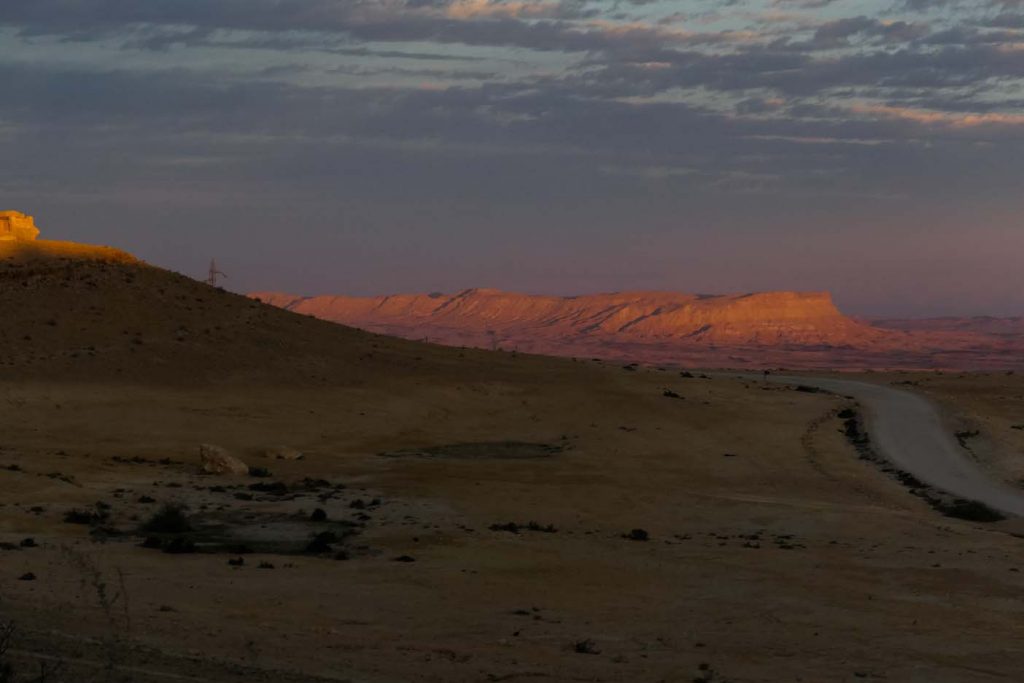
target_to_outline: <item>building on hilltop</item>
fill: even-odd
[[[40,232],[35,225],[33,217],[17,211],[0,211],[0,241],[28,241],[35,240]]]

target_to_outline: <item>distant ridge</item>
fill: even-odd
[[[482,335],[512,339],[520,336],[553,340],[582,339],[636,341],[684,341],[702,343],[808,345],[866,343],[887,338],[890,334],[845,317],[835,306],[828,292],[771,292],[718,296],[660,292],[627,292],[566,297],[520,294],[488,289],[469,289],[453,294],[410,294],[361,298],[338,296],[301,297],[271,293],[258,293],[253,296],[292,311],[342,323],[373,329],[447,338],[452,335],[461,339]]]
[[[514,293],[490,289],[468,289],[455,293],[403,294],[369,297],[327,296],[306,297],[272,292],[252,293],[253,297],[287,310],[384,334],[451,345],[497,348],[555,355],[592,356],[662,363],[668,362],[713,367],[758,367],[900,369],[1012,367],[1020,363],[1021,354],[1005,355],[1011,348],[993,335],[908,330],[894,324],[886,328],[850,318],[837,309],[829,293],[781,291],[720,295],[700,295],[659,291],[622,292],[563,297]]]

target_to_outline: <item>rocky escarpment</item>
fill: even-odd
[[[418,294],[360,298],[337,296],[301,297],[270,293],[253,294],[262,300],[299,313],[367,329],[414,338],[427,337],[440,342],[474,344],[511,343],[535,348],[541,343],[554,344],[667,343],[686,346],[726,345],[731,346],[860,347],[884,343],[897,335],[848,318],[837,309],[828,293],[778,292],[715,296],[659,292],[632,292],[566,297],[528,295],[483,289],[472,289],[453,294]]]
[[[751,368],[756,367],[882,369],[1015,369],[1024,357],[1024,341],[1008,335],[937,331],[894,325],[884,327],[853,319],[839,311],[827,292],[774,292],[713,296],[663,292],[629,292],[567,297],[527,295],[486,289],[470,289],[454,294],[412,294],[374,297],[317,296],[307,297],[275,293],[260,293],[251,295],[287,310],[390,335],[445,344],[507,349],[546,354],[610,358],[711,367]]]

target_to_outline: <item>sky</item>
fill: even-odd
[[[1024,0],[55,0],[1,0],[0,25],[0,208],[31,212],[46,237],[120,246],[155,264],[201,278],[215,256],[231,289],[362,295],[487,287],[552,295],[652,289],[718,293],[787,289],[831,291],[843,311],[859,316],[1023,315],[1024,305]]]

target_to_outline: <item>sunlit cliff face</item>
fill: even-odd
[[[40,231],[35,226],[33,217],[16,211],[0,211],[0,241],[30,241],[35,240]]]
[[[541,296],[473,289],[450,295],[438,293],[359,298],[340,296],[299,297],[280,293],[256,293],[251,296],[288,310],[381,333],[440,343],[583,357],[594,356],[644,362],[692,365],[700,367],[934,368],[1015,368],[1024,347],[1024,335],[994,335],[983,329],[939,330],[906,330],[899,324],[881,327],[847,317],[838,310],[827,293],[781,292],[715,296],[660,292],[630,292],[572,297]]]

